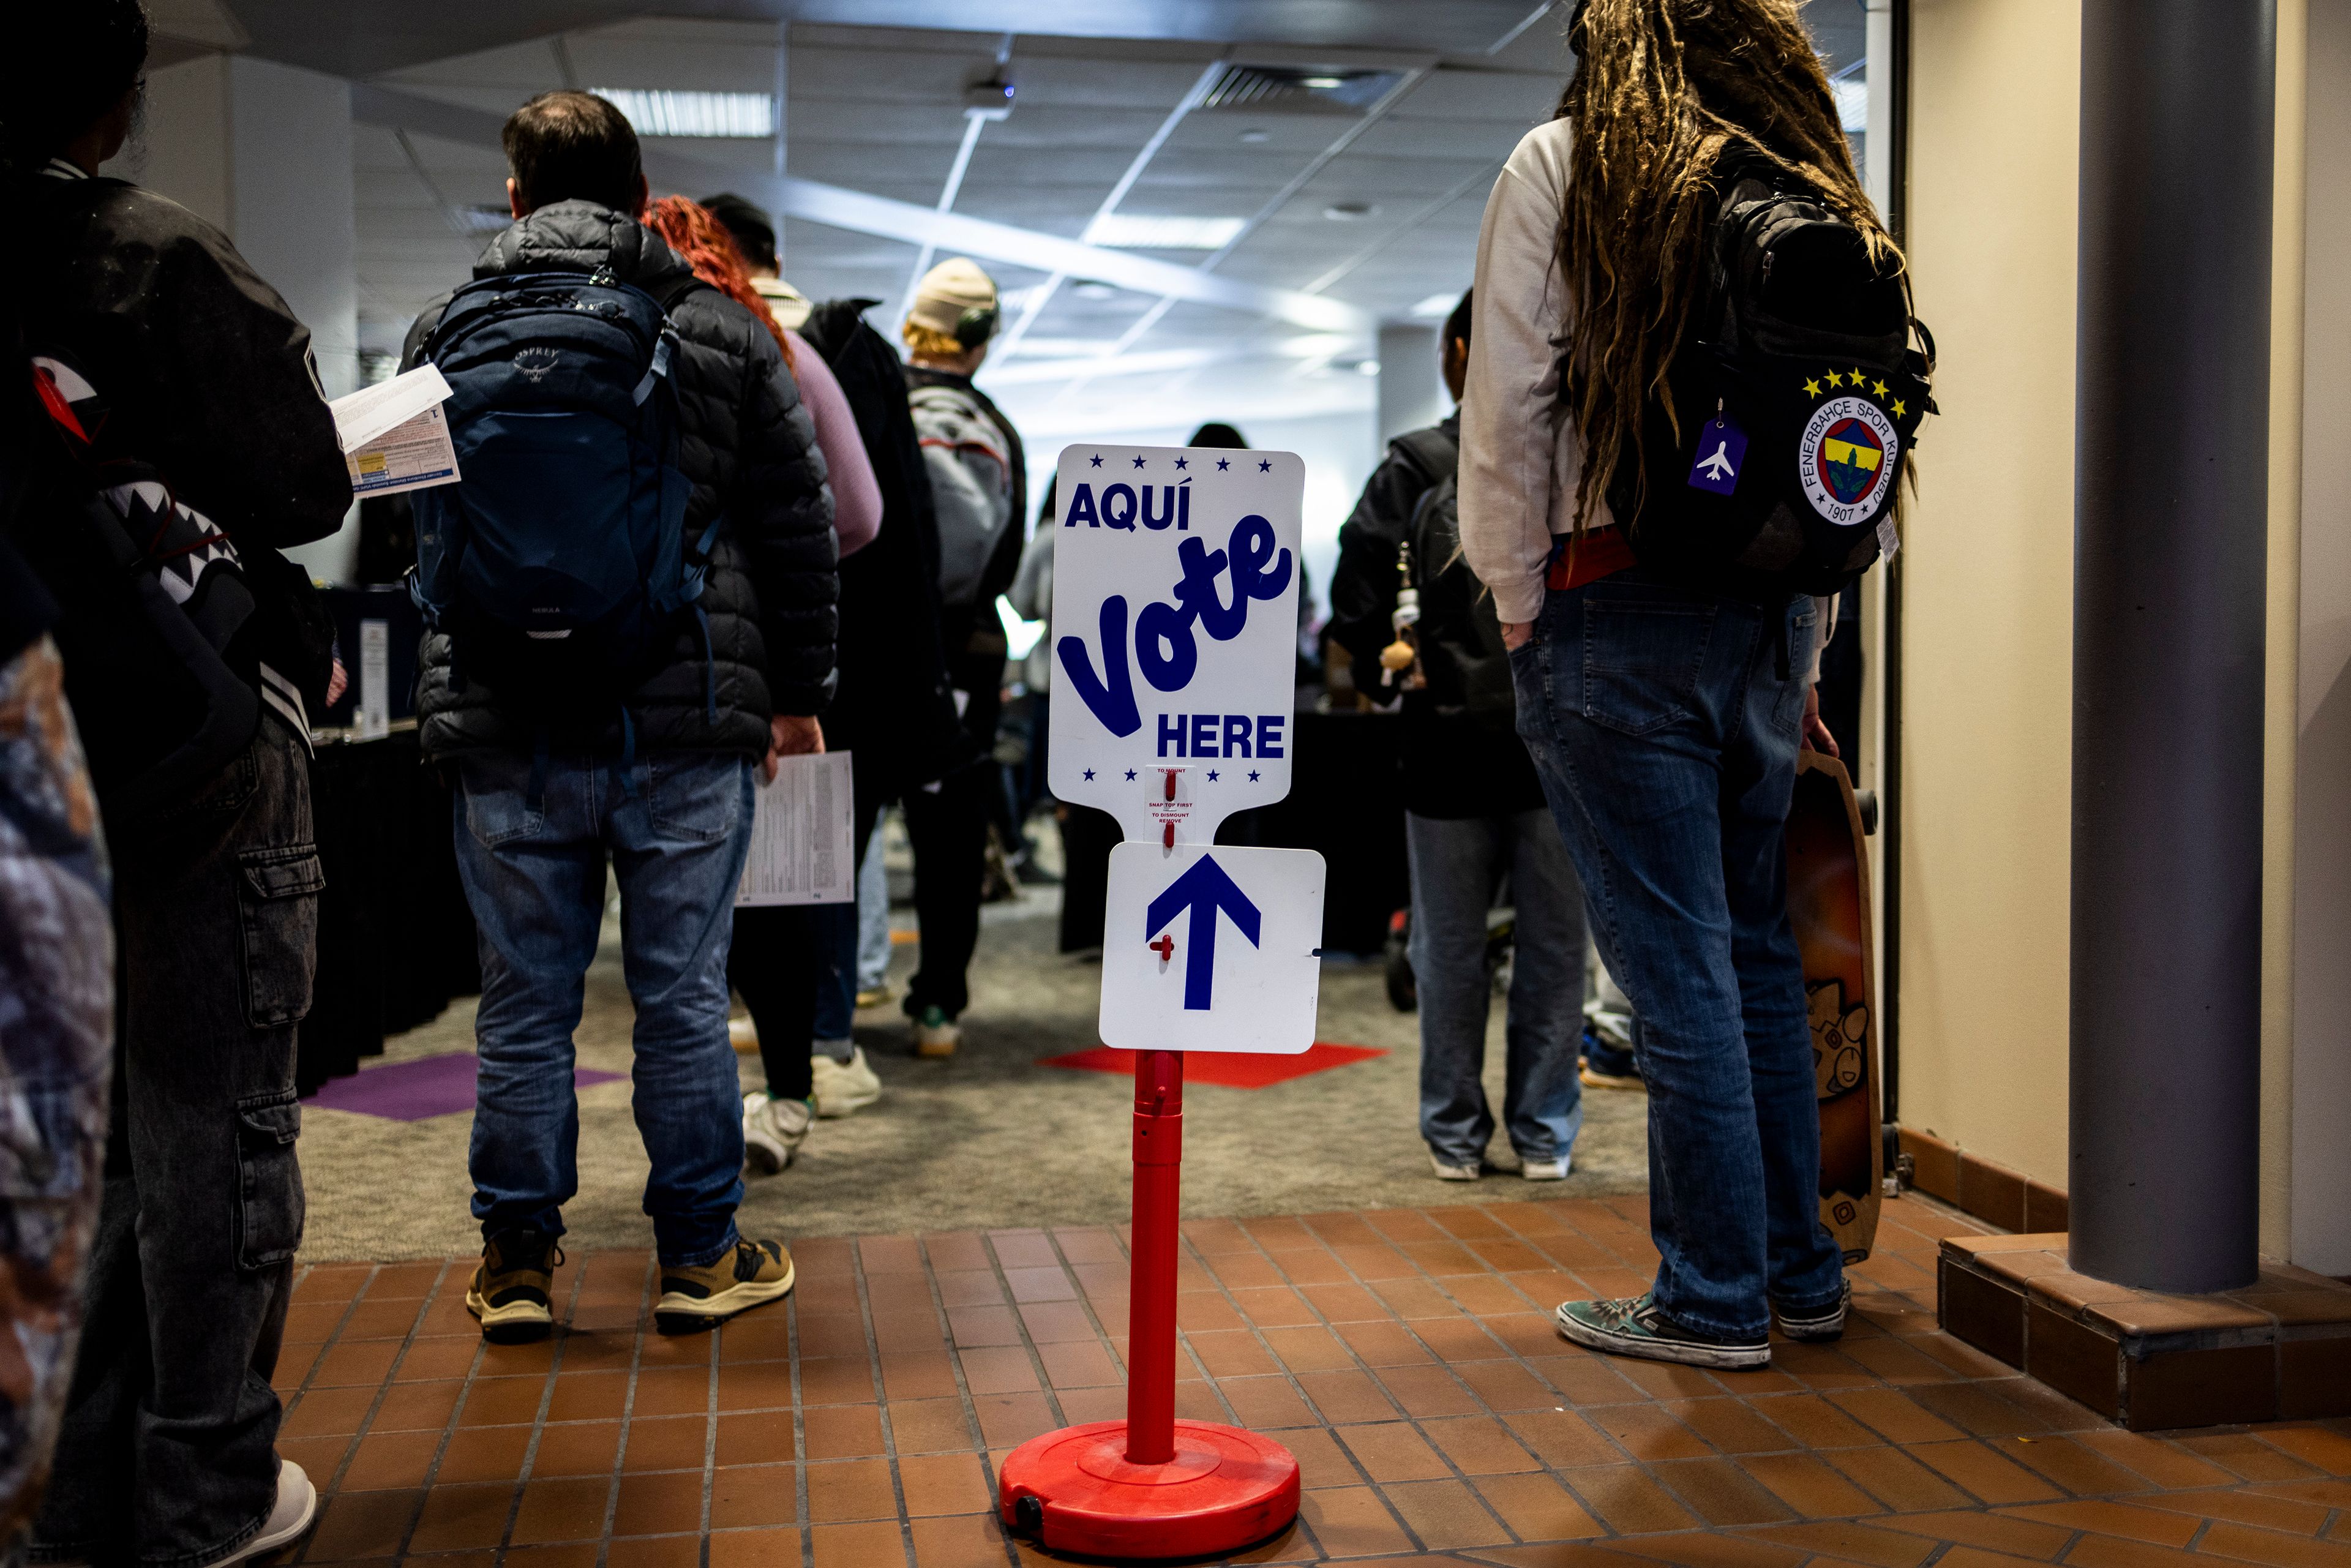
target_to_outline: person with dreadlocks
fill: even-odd
[[[1552,121],[1526,135],[1498,178],[1481,228],[1461,459],[1460,529],[1468,562],[1492,591],[1517,685],[1519,726],[1585,887],[1593,932],[1645,1027],[1640,1065],[1650,1092],[1651,1230],[1661,1258],[1652,1290],[1635,1299],[1563,1302],[1555,1318],[1567,1339],[1605,1352],[1718,1368],[1768,1365],[1771,1323],[1800,1341],[1837,1338],[1849,1298],[1839,1251],[1818,1218],[1819,1138],[1806,994],[1786,904],[1783,834],[1801,740],[1834,756],[1810,690],[1830,604],[1801,594],[1722,592],[1640,562],[1609,500],[1613,480],[1644,473],[1644,426],[1690,326],[1705,244],[1730,159],[1811,198],[1857,231],[1874,263],[1900,264],[1856,176],[1823,69],[1792,0],[1582,0],[1568,26],[1578,65]]]

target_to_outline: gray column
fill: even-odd
[[[2085,0],[2083,5],[2073,781],[2070,1197],[2073,1264],[2084,1272],[2144,1288],[2203,1292],[2250,1282],[2256,1273],[2265,549],[2274,22],[2263,0]]]
[[[1378,439],[1383,444],[1406,432],[1436,423],[1444,417],[1450,405],[1441,380],[1437,328],[1408,324],[1383,324],[1377,334],[1377,356],[1380,368],[1377,392]]]

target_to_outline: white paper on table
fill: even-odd
[[[358,730],[362,738],[379,738],[388,734],[390,689],[389,670],[389,622],[379,619],[364,619],[360,622]]]
[[[855,894],[852,829],[852,758],[848,751],[780,758],[775,779],[758,784],[750,847],[736,904],[744,906],[853,903]]]
[[[391,494],[459,481],[460,476],[443,404],[452,391],[436,368],[428,364],[331,402],[355,497]]]

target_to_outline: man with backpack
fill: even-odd
[[[904,375],[935,503],[939,547],[940,628],[949,677],[962,706],[963,727],[978,761],[902,799],[915,860],[921,959],[903,1007],[914,1023],[916,1052],[924,1057],[949,1058],[960,1042],[959,1016],[967,1003],[967,971],[977,940],[989,821],[1000,788],[992,758],[1008,647],[996,605],[1017,574],[1027,517],[1025,455],[1018,433],[991,400],[972,384],[998,324],[998,291],[990,277],[967,258],[954,258],[931,269],[919,283],[901,332],[910,356]]]
[[[1577,1051],[1586,943],[1581,886],[1514,722],[1515,702],[1492,602],[1459,558],[1457,465],[1461,416],[1458,411],[1437,425],[1396,437],[1340,534],[1330,631],[1352,654],[1361,686],[1381,704],[1402,697],[1400,759],[1412,891],[1410,946],[1421,1030],[1420,1129],[1439,1180],[1479,1180],[1496,1123],[1480,1082],[1491,988],[1488,964],[1489,912],[1506,876],[1515,924],[1502,1122],[1527,1180],[1557,1180],[1568,1175],[1582,1113]],[[1469,356],[1471,296],[1465,295],[1444,327],[1441,372],[1458,404]]]
[[[475,1021],[481,1066],[470,1163],[486,1249],[465,1300],[493,1342],[531,1340],[548,1333],[561,1206],[577,1191],[573,1036],[601,922],[608,858],[620,885],[624,966],[636,1012],[633,1110],[652,1165],[643,1205],[653,1222],[662,1279],[655,1323],[665,1333],[702,1329],[790,1290],[794,1265],[781,1243],[737,1233],[743,1147],[737,1060],[727,1039],[726,961],[754,810],[755,769],[823,746],[816,718],[833,688],[835,558],[825,466],[775,338],[747,308],[705,283],[637,218],[648,195],[635,134],[616,107],[590,94],[560,90],[534,97],[505,126],[513,225],[489,243],[468,287],[426,308],[411,332],[404,364],[435,363],[455,390],[446,408],[464,481],[418,493],[418,598],[427,615],[417,703],[423,753],[456,773],[458,864],[480,931],[485,982]]]

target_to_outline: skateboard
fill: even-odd
[[[1792,802],[1786,827],[1789,909],[1802,958],[1814,1050],[1822,1145],[1820,1216],[1851,1265],[1870,1255],[1879,1217],[1883,1159],[1876,1064],[1877,1049],[1871,925],[1872,897],[1862,817],[1844,764],[1807,748],[1800,752]]]

